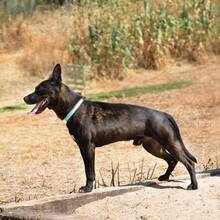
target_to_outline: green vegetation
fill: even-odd
[[[18,105],[7,106],[0,108],[0,113],[6,112],[10,112],[19,110],[23,110],[28,108],[28,106],[24,104],[16,104]]]
[[[218,1],[206,0],[167,0],[163,1],[143,0],[99,0],[93,1],[85,0],[80,2],[80,6],[74,11],[74,15],[77,21],[72,37],[68,45],[70,55],[73,63],[83,65],[90,65],[93,72],[97,77],[104,76],[122,78],[130,67],[136,68],[140,67],[145,68],[157,69],[165,65],[168,59],[187,59],[190,61],[197,61],[206,53],[220,53],[220,9]],[[81,13],[78,14],[76,10]]]
[[[192,85],[192,81],[178,81],[178,82],[162,84],[149,86],[143,87],[139,87],[121,90],[117,91],[107,92],[95,93],[86,95],[87,98],[89,99],[98,101],[99,100],[105,100],[111,98],[123,98],[135,96],[142,94],[151,93],[156,93],[170,90],[179,89],[185,88]],[[8,106],[0,108],[0,113],[4,112],[8,112],[27,109],[30,107],[28,105],[24,104],[17,104],[19,105]]]
[[[149,86],[143,87],[139,87],[122,90],[109,92],[105,93],[105,92],[90,94],[87,95],[87,97],[93,100],[101,100],[111,98],[122,98],[136,96],[141,94],[152,93],[156,93],[171,90],[184,88],[189,86],[193,84],[192,83],[191,81],[178,81],[180,82],[162,84],[158,85]]]
[[[11,10],[10,2],[13,6],[10,18],[13,18],[13,10],[16,9],[15,16],[18,10],[22,10],[29,15],[28,11],[35,11],[33,17],[12,19],[0,27],[0,40],[2,48],[11,49],[23,48],[24,53],[20,61],[22,67],[31,74],[42,75],[50,69],[55,60],[65,66],[69,65],[78,66],[75,70],[80,72],[84,69],[89,69],[86,79],[103,77],[123,79],[128,73],[130,68],[134,68],[156,69],[161,68],[171,60],[180,60],[184,59],[192,62],[203,61],[207,54],[220,54],[220,0],[214,0],[104,0],[66,0],[61,2],[60,0],[33,0],[29,1],[25,0],[4,0],[0,2],[0,20],[4,13]],[[39,8],[60,8],[54,5],[64,4],[60,9],[45,13]],[[2,10],[5,6],[8,10]],[[41,29],[48,32],[41,31]]]

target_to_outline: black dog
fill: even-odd
[[[85,165],[86,181],[86,186],[80,187],[80,192],[88,192],[92,191],[95,178],[94,160],[95,158],[95,148],[114,142],[132,140],[134,145],[141,145],[150,153],[157,157],[164,159],[168,164],[168,168],[164,175],[160,176],[158,180],[168,180],[178,161],[182,162],[185,166],[189,173],[191,178],[191,183],[187,189],[197,189],[198,186],[195,174],[195,163],[197,162],[194,156],[187,150],[182,141],[178,127],[175,121],[169,114],[155,110],[139,106],[124,104],[113,104],[101,102],[95,102],[84,99],[77,93],[70,90],[66,85],[62,83],[61,76],[61,66],[57,63],[50,78],[42,82],[36,87],[34,92],[24,97],[24,101],[28,104],[36,104],[32,111],[36,114],[43,112],[47,108],[52,109],[61,120],[66,119],[69,132],[74,138],[79,147]]]

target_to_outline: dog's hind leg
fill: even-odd
[[[172,157],[172,155],[167,152],[157,141],[149,137],[145,137],[144,139],[143,137],[143,146],[148,152],[157,157],[163,159],[167,162],[168,166],[167,170],[166,170],[165,174],[162,175],[158,178],[160,181],[169,180],[169,178],[177,163],[177,161],[176,159]]]
[[[185,145],[183,148],[182,143],[178,142],[180,141],[177,141],[169,143],[168,144],[166,147],[166,148],[175,159],[181,162],[185,166],[189,173],[191,180],[191,184],[186,188],[189,190],[193,189],[197,189],[198,188],[198,184],[196,179],[195,170],[195,162],[194,157],[192,158],[190,153],[190,157],[185,151]]]
[[[195,163],[197,163],[197,161],[195,157],[187,150],[182,140],[179,129],[175,121],[171,116],[167,114],[166,116],[167,116],[169,127],[167,127],[168,135],[164,140],[166,139],[166,144],[165,146],[167,150],[171,153],[174,158],[179,161],[182,162],[188,171],[190,175],[191,180],[191,184],[186,188],[190,190],[192,189],[196,189],[198,188],[198,184],[196,179],[195,170]]]
[[[189,173],[191,179],[191,183],[188,187],[187,189],[196,189],[199,187],[198,186],[195,173],[195,163],[197,162],[195,157],[186,149],[182,140],[179,129],[175,121],[170,115],[166,114],[164,114],[157,122],[155,127],[154,128],[153,132],[151,132],[155,139],[169,152],[176,161],[180,161],[185,166]]]

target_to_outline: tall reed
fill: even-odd
[[[200,59],[201,54],[209,52],[219,53],[220,17],[215,3],[209,0],[192,0],[179,1],[169,0],[153,2],[149,0],[129,1],[125,0],[113,1],[100,1],[84,1],[84,4],[78,7],[88,8],[84,12],[84,17],[86,17],[88,22],[84,23],[83,27],[78,27],[79,32],[74,32],[71,40],[69,44],[70,54],[73,58],[74,62],[79,62],[90,65],[96,76],[104,76],[120,78],[124,76],[128,69],[132,67],[139,67],[157,69],[165,65],[167,60],[179,58],[187,59],[191,61],[196,61]],[[82,35],[80,29],[85,29]]]

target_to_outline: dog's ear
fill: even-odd
[[[60,64],[56,64],[56,65],[53,70],[52,75],[48,78],[54,82],[57,82],[55,83],[60,84],[62,80],[61,73],[61,65]]]

